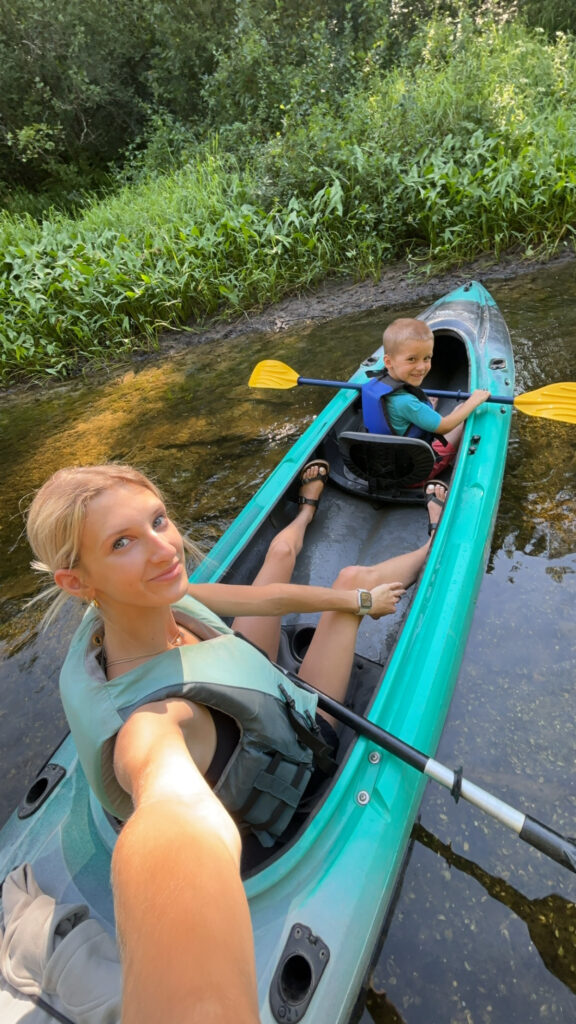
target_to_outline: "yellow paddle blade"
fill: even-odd
[[[576,423],[576,382],[560,382],[548,385],[537,390],[516,396],[514,400],[514,407],[529,415],[546,418],[562,422]]]
[[[258,363],[253,370],[248,383],[249,387],[258,388],[289,389],[296,386],[299,378],[297,372],[283,362],[274,360],[265,360]]]

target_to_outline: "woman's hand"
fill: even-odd
[[[370,591],[373,603],[372,609],[369,613],[371,618],[376,619],[395,612],[397,604],[400,599],[406,592],[404,586],[399,582],[381,584],[375,587]]]

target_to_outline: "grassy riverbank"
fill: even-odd
[[[293,103],[282,112],[281,129],[265,139],[252,137],[246,125],[189,146],[185,157],[170,171],[152,172],[144,157],[136,180],[84,205],[75,216],[55,212],[41,219],[4,213],[0,218],[0,382],[6,384],[25,377],[66,376],[88,361],[108,360],[135,347],[153,344],[159,331],[245,313],[334,275],[377,278],[386,264],[405,257],[426,269],[452,265],[489,253],[496,259],[512,247],[528,258],[547,255],[572,242],[576,218],[576,45],[569,35],[550,39],[517,23],[463,18],[457,21],[435,20],[424,25],[393,69],[379,64],[376,48],[346,91],[337,96],[318,88],[307,103]]]

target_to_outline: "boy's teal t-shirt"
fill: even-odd
[[[404,392],[397,392],[387,398],[386,413],[389,423],[399,436],[403,436],[413,424],[428,432],[433,433],[437,431],[442,418],[437,411],[411,394]]]

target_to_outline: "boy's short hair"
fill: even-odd
[[[432,330],[424,321],[413,318],[396,318],[384,331],[382,340],[385,354],[390,355],[394,355],[405,342],[418,340],[425,341],[434,341],[434,336]]]

